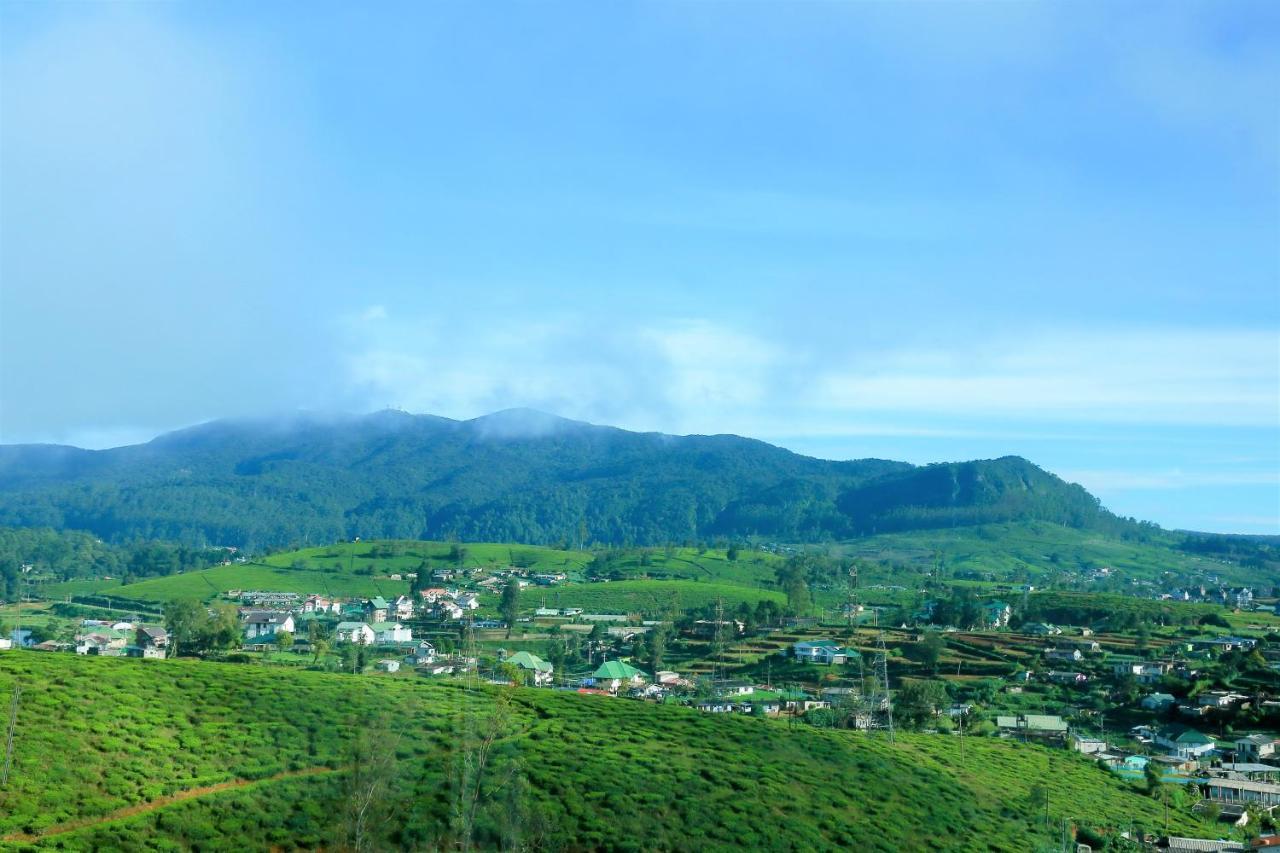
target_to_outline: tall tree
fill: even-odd
[[[517,578],[511,577],[503,589],[500,602],[500,612],[506,624],[506,637],[510,639],[519,610],[520,587]]]
[[[184,651],[191,652],[195,650],[203,624],[207,619],[207,615],[203,607],[194,599],[181,599],[170,603],[165,609],[165,625],[170,637],[170,644],[173,656],[177,657]]]

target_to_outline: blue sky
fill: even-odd
[[[373,410],[387,405],[463,418],[518,404],[637,429],[746,434],[833,459],[875,455],[923,462],[1019,453],[1095,491],[1112,510],[1174,527],[1280,534],[1280,7],[1267,3],[732,3],[566,4],[265,4],[0,4],[0,440],[111,446],[214,417],[308,409]]]

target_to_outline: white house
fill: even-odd
[[[1185,759],[1193,759],[1212,751],[1217,747],[1213,739],[1193,729],[1181,726],[1170,726],[1157,732],[1155,736],[1155,743],[1166,751],[1166,754]]]
[[[392,659],[382,659],[377,662],[376,667],[379,671],[391,673],[398,672],[400,668],[400,661]]]
[[[1255,762],[1274,757],[1280,747],[1280,740],[1271,735],[1254,734],[1238,738],[1235,742],[1237,761],[1246,762]]]
[[[392,604],[391,610],[397,619],[404,620],[412,618],[414,611],[414,602],[409,596],[401,595],[396,598]]]
[[[398,622],[379,622],[368,626],[373,630],[376,642],[383,644],[395,644],[412,642],[412,629]]]
[[[832,641],[804,641],[795,644],[793,651],[795,659],[808,663],[835,664],[844,664],[848,658],[848,650],[842,648]]]
[[[341,622],[336,626],[335,636],[338,643],[346,642],[364,645],[372,645],[376,640],[376,636],[372,628],[364,622]]]
[[[473,593],[460,593],[455,597],[455,601],[458,606],[466,610],[475,610],[479,608],[480,604],[479,594]]]
[[[241,621],[245,639],[249,640],[272,637],[283,632],[293,633],[296,627],[292,614],[284,611],[256,610],[248,610],[241,613]]]

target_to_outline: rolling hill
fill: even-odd
[[[1080,529],[1123,530],[1134,526],[1108,513],[1086,492],[1018,457],[921,467],[884,460],[829,461],[806,457],[759,441],[733,436],[675,436],[592,425],[525,410],[510,410],[464,422],[388,411],[357,417],[300,416],[278,421],[217,421],[162,436],[146,444],[99,451],[35,445],[0,447],[0,525],[85,530],[111,541],[163,540],[195,545],[232,545],[252,550],[326,543],[354,537],[507,541],[535,544],[653,544],[760,536],[790,542],[830,541],[881,532],[1039,519]]]
[[[21,686],[11,778],[0,796],[0,846],[6,849],[251,850],[290,849],[440,849],[473,843],[476,848],[658,850],[662,849],[1057,851],[1064,827],[1111,834],[1130,827],[1163,828],[1166,818],[1160,803],[1076,753],[993,739],[929,735],[902,735],[892,745],[884,737],[547,690],[480,688],[407,676],[358,676],[184,660],[143,661],[13,652],[0,654],[0,700]],[[1168,816],[1170,828],[1192,833],[1212,831],[1181,809]]]

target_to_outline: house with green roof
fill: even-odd
[[[596,686],[615,692],[622,686],[639,686],[646,682],[645,674],[631,665],[619,660],[604,661],[593,674]]]
[[[412,629],[398,622],[375,622],[369,625],[374,633],[376,642],[380,644],[400,644],[413,642]]]
[[[381,596],[376,596],[365,603],[364,608],[364,612],[367,619],[371,622],[385,622],[388,618],[389,612],[392,606]]]
[[[1068,724],[1062,717],[1055,715],[1031,714],[1020,714],[1022,715],[997,716],[997,727],[1002,735],[1014,734],[1033,739],[1065,742],[1069,728]]]
[[[519,651],[503,659],[503,663],[511,664],[527,674],[528,682],[535,686],[542,686],[551,682],[553,675],[553,666],[539,657],[527,651]]]
[[[1154,739],[1155,744],[1163,748],[1168,755],[1184,759],[1195,759],[1214,750],[1217,746],[1214,739],[1189,727],[1180,725],[1170,725],[1158,731]]]
[[[372,645],[376,640],[376,636],[372,628],[364,622],[350,621],[343,621],[338,624],[335,630],[335,638],[338,643],[353,643],[361,645]]]

